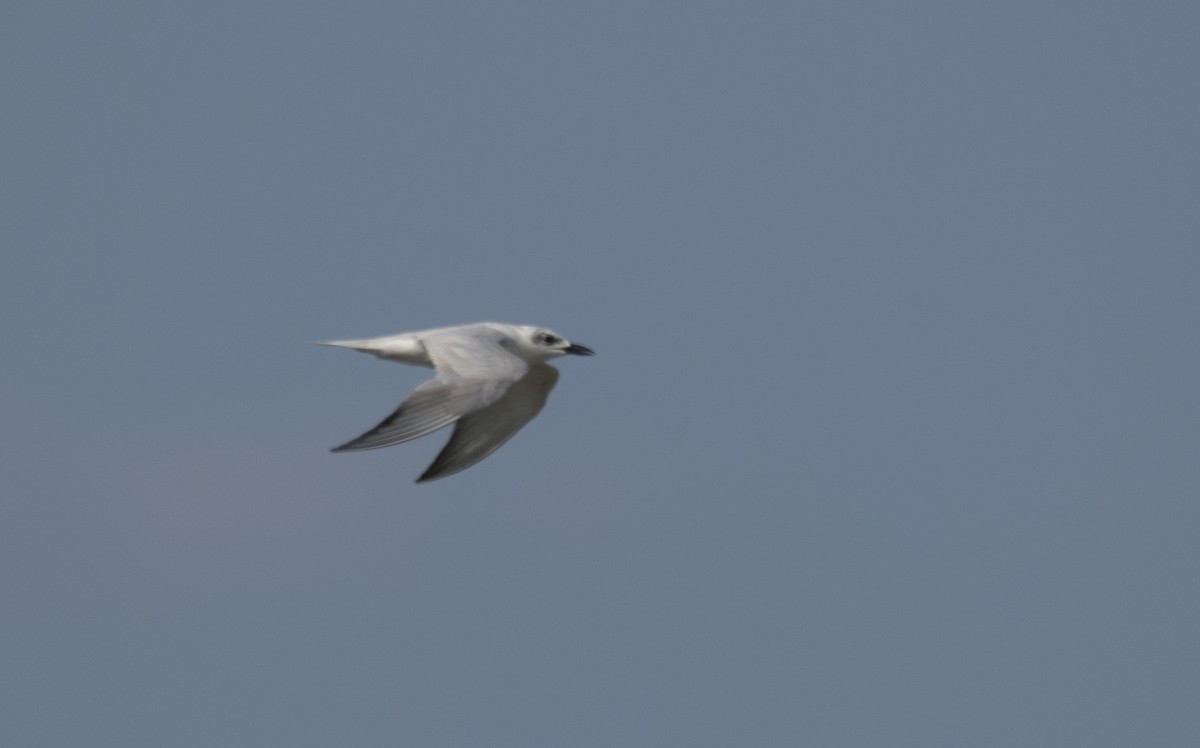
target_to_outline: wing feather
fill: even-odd
[[[539,364],[529,368],[529,372],[509,387],[502,397],[488,405],[459,419],[450,440],[417,482],[424,482],[447,476],[465,469],[485,458],[501,446],[540,412],[557,382],[559,374],[555,368],[546,364]]]
[[[337,452],[374,449],[389,446],[417,438],[448,425],[469,413],[488,406],[503,395],[509,384],[507,380],[450,378],[426,381],[410,394],[395,411],[373,428],[360,436],[331,450]]]

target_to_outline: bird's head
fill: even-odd
[[[589,356],[595,355],[593,351],[585,346],[572,343],[556,333],[545,328],[530,326],[518,326],[516,334],[511,337],[507,347],[515,354],[530,363],[538,363],[567,354]]]

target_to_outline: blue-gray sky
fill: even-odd
[[[1177,2],[439,3],[8,3],[0,13],[3,364],[0,739],[5,745],[236,746],[1066,746],[1193,745],[1200,730],[1200,351],[1200,110],[1197,6]],[[383,417],[427,373],[310,343],[490,319],[550,326],[600,354],[561,362],[562,379],[543,414],[488,461],[442,482],[413,485],[444,436],[360,455],[327,452]]]

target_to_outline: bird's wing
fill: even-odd
[[[511,385],[501,397],[489,405],[464,416],[458,420],[451,438],[428,469],[417,479],[418,483],[444,477],[465,469],[485,458],[501,446],[539,413],[557,382],[559,374],[555,368],[546,364],[538,364],[531,367],[526,375]]]
[[[389,446],[423,436],[499,400],[512,383],[512,379],[472,379],[451,377],[428,380],[416,388],[393,413],[368,432],[332,450],[336,452],[364,450]]]
[[[462,327],[446,328],[420,333],[420,341],[437,371],[436,379],[423,382],[397,409],[374,428],[353,440],[335,448],[334,452],[365,450],[389,446],[420,437],[494,403],[528,371],[528,365],[501,345],[504,333],[488,325],[471,325]]]
[[[491,326],[481,324],[437,330],[422,335],[421,340],[437,372],[438,378],[460,377],[470,379],[502,379],[513,382],[525,375],[528,365],[501,345],[505,337],[504,333]]]

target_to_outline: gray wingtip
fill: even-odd
[[[424,484],[448,477],[460,471],[456,470],[449,472],[444,472],[433,474],[424,473],[413,482],[416,484]]]
[[[420,476],[414,482],[418,484],[426,483],[453,475],[475,464],[480,460],[474,460],[463,464],[455,465],[446,459],[445,453],[453,441],[453,436],[442,451]]]

